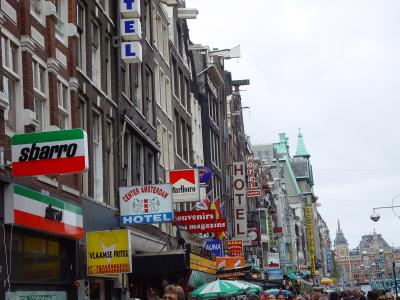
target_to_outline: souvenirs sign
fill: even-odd
[[[174,203],[185,202],[196,202],[200,201],[200,190],[199,169],[186,169],[182,170],[169,170],[168,175],[169,182],[172,186],[173,200]]]
[[[132,187],[120,187],[119,191],[120,197],[120,207],[121,215],[120,220],[123,225],[137,224],[162,223],[168,223],[173,221],[172,194],[170,184],[161,184],[159,185],[131,186]]]
[[[94,275],[102,275],[124,273],[128,273],[132,272],[131,257],[131,239],[129,230],[124,229],[124,230],[103,231],[97,232],[88,232],[86,236],[87,248],[87,272],[89,276]]]
[[[174,214],[174,223],[181,226],[191,224],[199,224],[214,223],[216,220],[215,215],[215,211],[213,210],[198,210],[200,211],[196,211],[176,212]]]
[[[88,150],[86,133],[81,129],[73,129],[69,130],[42,132],[38,132],[26,134],[17,134],[13,136],[11,140],[12,148],[12,175],[16,177],[31,176],[50,174],[65,174],[82,173],[86,171],[88,167]]]

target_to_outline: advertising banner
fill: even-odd
[[[282,227],[275,227],[274,226],[273,231],[274,238],[282,238],[283,236],[283,231]]]
[[[279,268],[280,268],[280,262],[279,253],[269,253],[267,254],[268,264],[268,269]]]
[[[279,280],[283,279],[283,274],[281,269],[279,268],[275,269],[268,269],[268,279],[271,280]]]
[[[191,270],[195,270],[210,274],[216,274],[216,261],[205,258],[192,253],[190,253],[190,268]]]
[[[174,215],[174,223],[177,225],[182,226],[190,224],[202,224],[213,223],[216,221],[215,212],[214,210],[197,210],[197,211],[175,212]]]
[[[161,223],[168,223],[173,221],[172,193],[170,184],[162,184],[158,185],[133,186],[129,187],[120,187],[119,191],[120,199],[120,220],[122,225],[138,224]]]
[[[218,232],[223,232],[227,230],[227,228],[226,219],[219,219],[214,222],[215,223],[199,224],[190,224],[186,226],[186,230],[191,233],[199,233]]]
[[[210,168],[203,166],[197,166],[197,168],[199,171],[200,184],[201,183],[205,183],[209,180],[211,179],[212,175],[212,170]]]
[[[260,197],[261,195],[261,190],[258,185],[258,183],[255,172],[254,165],[254,156],[252,155],[247,155],[246,157],[247,171],[247,197],[251,198],[252,197]]]
[[[168,182],[172,185],[173,201],[174,203],[185,202],[196,202],[200,201],[200,188],[199,169],[184,169],[182,170],[171,170],[167,173],[167,177]]]
[[[103,275],[125,273],[132,273],[131,256],[131,239],[129,230],[123,229],[125,230],[102,231],[96,232],[87,232],[86,238],[87,248],[87,272],[88,276],[99,275]]]
[[[242,256],[234,256],[236,257],[230,256],[226,256],[222,257],[216,257],[216,263],[218,272],[219,272],[223,270],[230,270],[239,268],[243,268],[246,266],[245,262],[245,258]]]
[[[31,189],[15,184],[10,186],[11,188],[6,192],[9,199],[5,203],[5,223],[19,225],[30,228],[55,234],[80,239],[84,238],[83,219],[83,212],[82,208],[76,205]]]
[[[71,174],[82,173],[86,171],[88,167],[88,149],[86,132],[81,129],[66,130],[43,132],[37,132],[26,134],[16,134],[11,137],[12,163],[12,175],[15,177],[33,176],[51,174]]]
[[[332,274],[332,256],[331,251],[330,249],[326,249],[327,266],[327,269],[328,273]]]
[[[250,240],[250,246],[258,246],[260,243],[260,233],[258,228],[256,227],[249,227],[248,230],[248,237]]]
[[[218,239],[213,238],[211,239],[207,239],[205,242],[204,248],[212,253],[216,256],[223,256],[223,245],[222,241]]]
[[[251,267],[250,266],[246,266],[246,267],[228,270],[221,271],[217,273],[218,278],[221,279],[234,279],[242,277],[245,277],[247,272],[251,271]]]
[[[227,240],[226,243],[227,254],[231,256],[242,256],[243,254],[243,241],[241,240]]]
[[[306,211],[306,225],[307,239],[309,255],[309,263],[311,275],[315,275],[315,258],[314,239],[313,234],[312,213],[312,207],[311,205],[307,205],[305,209]]]
[[[234,234],[235,238],[247,238],[247,212],[246,193],[245,170],[245,166],[244,162],[234,162],[232,170],[233,174],[233,198],[234,222]]]

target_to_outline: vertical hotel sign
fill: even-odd
[[[245,162],[233,162],[233,197],[234,203],[233,207],[234,211],[234,229],[235,237],[239,239],[247,239],[247,219],[246,196],[246,192],[245,169]]]
[[[306,211],[306,222],[307,238],[308,242],[309,258],[309,263],[311,274],[314,275],[315,271],[315,256],[314,239],[313,235],[312,214],[312,207],[311,205],[307,205],[305,209]]]
[[[141,38],[140,7],[140,0],[120,0],[120,12],[121,16],[120,31],[122,41],[121,42],[121,56],[122,60],[126,63],[142,63],[142,46],[140,42]]]

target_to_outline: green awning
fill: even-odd
[[[298,277],[295,273],[291,272],[289,272],[287,276],[291,279],[296,280],[298,279]]]

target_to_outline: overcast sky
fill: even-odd
[[[357,246],[363,234],[371,234],[374,228],[392,245],[400,246],[400,221],[391,210],[380,210],[381,220],[375,224],[369,218],[373,207],[390,205],[393,199],[400,191],[400,0],[354,0],[316,1],[254,0],[243,1],[233,0],[187,0],[187,7],[197,8],[199,12],[197,19],[188,21],[192,41],[215,48],[232,48],[240,43],[242,56],[239,60],[233,59],[226,63],[226,68],[232,71],[234,79],[250,78],[251,83],[242,94],[243,106],[251,106],[250,113],[244,110],[246,134],[250,135],[253,144],[278,142],[278,133],[287,132],[293,155],[295,151],[297,140],[297,128],[301,127],[314,170],[315,192],[321,204],[320,211],[327,222],[334,240],[338,218],[351,247]],[[393,202],[400,206],[400,197]]]

